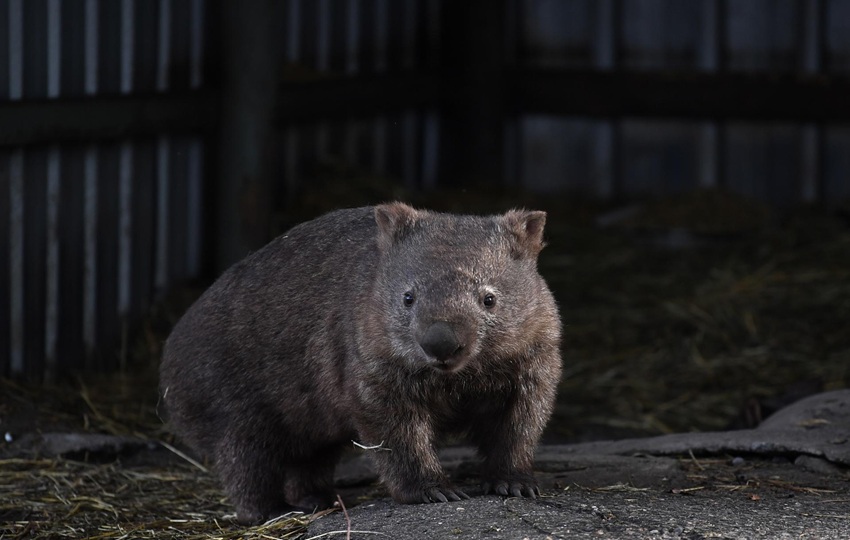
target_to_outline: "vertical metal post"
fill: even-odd
[[[170,272],[169,259],[170,215],[169,211],[170,205],[170,157],[171,139],[167,136],[160,136],[157,142],[156,159],[157,196],[156,245],[155,284],[156,292],[161,293],[169,283]]]
[[[284,6],[275,0],[245,0],[241,2],[225,2],[221,3],[222,27],[222,88],[217,200],[218,204],[217,242],[217,267],[221,271],[252,250],[260,247],[268,241],[271,229],[271,188],[274,176],[274,107],[277,96],[278,67],[283,35],[275,25],[279,19],[277,10]]]
[[[376,72],[380,73],[386,71],[388,63],[388,45],[389,23],[389,13],[388,0],[376,0],[375,5],[375,49],[374,68]]]
[[[122,0],[121,19],[121,42],[120,89],[121,93],[128,94],[132,92],[133,86],[134,51],[135,39],[134,16],[134,0]]]
[[[801,197],[804,202],[809,203],[815,202],[819,197],[822,187],[821,162],[820,164],[822,139],[821,128],[814,123],[808,122],[801,127]],[[805,75],[814,75],[820,72],[822,66],[823,22],[822,15],[823,11],[822,0],[802,0],[801,70]]]
[[[85,39],[84,47],[85,53],[85,82],[84,86],[86,95],[93,95],[97,93],[98,85],[98,55],[99,23],[98,18],[99,4],[99,0],[86,0],[85,5]]]
[[[617,123],[613,120],[600,120],[595,123],[594,130],[593,155],[593,172],[596,196],[603,199],[611,197],[615,193],[616,147],[618,143],[618,130]],[[595,2],[596,12],[595,41],[593,46],[594,68],[601,71],[611,70],[616,67],[618,38],[617,31],[618,25],[616,19],[618,15],[614,0],[599,0]]]
[[[25,317],[24,289],[25,291],[24,271],[24,153],[22,148],[16,148],[11,153],[9,163],[10,197],[9,236],[10,310],[11,327],[10,332],[11,349],[10,354],[10,372],[12,376],[21,375],[24,371]]]
[[[21,100],[23,91],[23,0],[8,0],[8,13],[9,75],[9,100]]]
[[[172,21],[171,0],[159,0],[159,7],[158,36],[157,59],[157,66],[155,87],[158,92],[165,92],[169,87],[169,74],[171,67],[171,29]]]
[[[83,308],[83,337],[86,356],[86,367],[90,370],[93,366],[97,335],[97,293],[98,273],[97,256],[98,240],[98,165],[99,153],[97,147],[93,144],[86,149],[84,161],[84,259]]]
[[[716,72],[719,66],[720,49],[719,36],[719,19],[718,0],[702,0],[701,19],[702,23],[698,51],[698,67],[701,71],[710,72]],[[712,188],[718,186],[718,154],[719,150],[718,123],[709,121],[700,123],[698,145],[698,186],[704,188]]]
[[[47,186],[46,190],[47,200],[46,276],[45,337],[45,363],[44,380],[53,381],[58,373],[57,356],[57,338],[59,331],[59,297],[60,261],[59,212],[61,196],[61,180],[60,175],[61,155],[58,145],[51,145],[47,155]]]
[[[47,98],[59,98],[60,90],[61,34],[61,0],[48,0],[47,9]]]
[[[204,24],[204,9],[205,2],[202,0],[191,0],[190,11],[190,38],[189,42],[190,78],[189,84],[192,89],[200,88],[203,82],[203,74],[204,60],[203,56]]]
[[[361,10],[360,0],[348,0],[348,9],[346,15],[346,73],[350,74],[354,74],[359,71],[360,37],[360,8]]]
[[[203,198],[202,189],[202,144],[199,139],[194,138],[189,142],[187,179],[188,185],[187,232],[187,259],[186,264],[187,274],[191,277],[197,277],[201,270],[202,256],[201,250],[202,244],[202,202]]]

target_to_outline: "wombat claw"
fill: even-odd
[[[491,483],[490,482],[484,483],[482,487],[485,494],[493,492],[502,496],[525,497],[535,499],[541,495],[537,484],[532,481],[522,480],[502,480]]]
[[[424,503],[458,501],[471,498],[461,490],[456,488],[438,487],[434,487],[423,490],[422,499]]]

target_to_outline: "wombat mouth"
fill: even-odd
[[[454,373],[460,370],[465,364],[465,362],[461,360],[450,361],[442,360],[434,360],[428,363],[430,364],[431,368],[438,372],[443,373]]]

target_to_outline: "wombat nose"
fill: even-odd
[[[439,360],[444,360],[450,357],[463,347],[459,342],[457,335],[450,324],[442,321],[431,324],[420,341],[420,345],[427,354]]]

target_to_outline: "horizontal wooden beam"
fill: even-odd
[[[629,117],[833,123],[850,123],[850,79],[821,76],[619,72],[526,69],[507,72],[504,76],[506,113],[620,118]],[[182,95],[144,96],[116,96],[0,103],[0,145],[72,142],[151,136],[161,133],[200,133],[217,126],[219,100],[215,92],[201,92]],[[274,116],[278,125],[388,114],[414,108],[437,107],[460,98],[473,99],[469,92],[434,73],[336,78],[282,83]]]
[[[162,133],[195,133],[204,131],[215,125],[217,101],[213,93],[194,93],[183,95],[144,96],[115,96],[72,99],[9,101],[0,103],[0,145],[21,145],[43,143],[76,142],[150,136]]]
[[[636,117],[768,121],[843,123],[850,121],[850,79],[834,77],[765,74],[655,73],[580,71],[564,70],[556,71],[526,69],[510,73],[507,78],[512,89],[514,113],[603,117]]]

